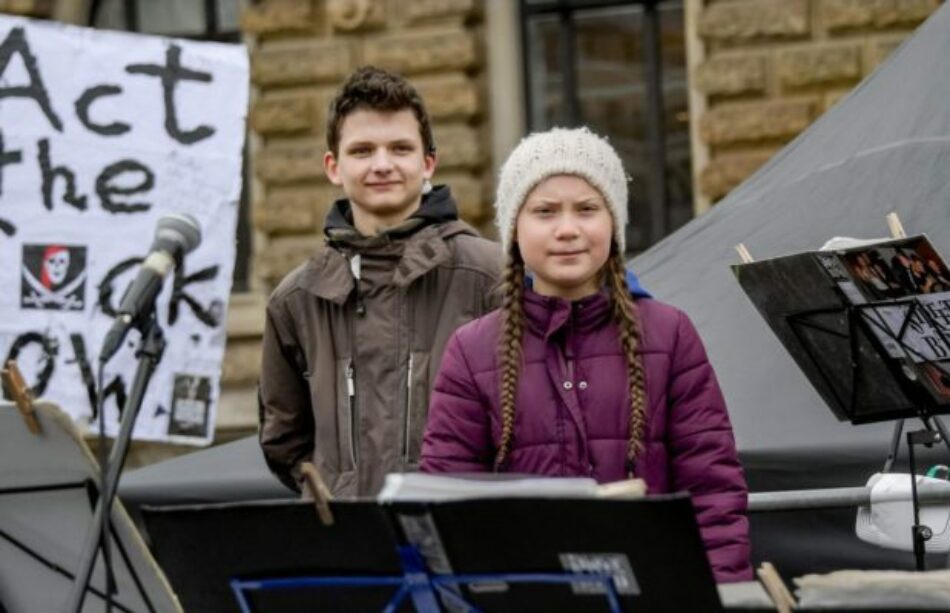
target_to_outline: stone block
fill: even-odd
[[[257,228],[270,234],[289,234],[310,233],[321,230],[326,216],[333,202],[343,196],[342,191],[331,183],[285,187],[276,187],[269,190],[266,196],[255,209],[254,219]]]
[[[53,10],[52,0],[0,0],[0,12],[27,16],[40,17],[47,17],[51,15]]]
[[[764,38],[783,37],[803,37],[811,33],[807,0],[733,0],[713,3],[704,9],[699,20],[699,32],[702,37],[716,41],[741,42]]]
[[[417,22],[436,19],[453,18],[468,18],[480,14],[481,4],[478,0],[405,0],[401,3],[410,22]]]
[[[413,30],[367,39],[364,44],[364,58],[366,63],[407,74],[443,70],[447,71],[472,68],[480,64],[480,51],[474,31],[461,28],[438,28],[440,29]]]
[[[778,54],[778,70],[780,83],[785,88],[797,88],[834,83],[857,81],[861,76],[860,43],[824,43],[812,45],[803,45],[784,50]]]
[[[847,89],[838,89],[826,93],[823,98],[823,110],[827,111],[848,95],[853,90]]]
[[[255,101],[250,114],[250,124],[253,130],[261,134],[291,133],[321,129],[324,118],[322,99],[313,92],[297,92],[288,94],[265,94]]]
[[[312,28],[314,24],[314,12],[312,4],[309,0],[268,0],[268,1],[250,4],[242,13],[241,23],[242,31],[249,34],[258,34],[282,31],[293,31],[306,30]]]
[[[822,22],[829,31],[856,29],[902,27],[916,24],[924,20],[940,6],[940,0],[823,0],[820,5],[820,16]]]
[[[815,119],[817,106],[815,99],[782,99],[765,101],[734,103],[718,105],[706,113],[700,121],[700,134],[704,141],[711,145],[721,145],[747,141],[751,142],[766,140],[787,140],[804,130]]]
[[[897,35],[885,35],[873,37],[868,41],[865,53],[865,74],[869,74],[877,68],[907,38],[907,34],[902,33]]]
[[[270,143],[261,148],[254,162],[255,173],[263,182],[276,184],[307,180],[320,180],[324,179],[323,158],[326,148],[323,143],[312,140]]]
[[[706,61],[696,70],[694,83],[699,90],[709,95],[730,95],[765,92],[767,84],[767,76],[768,56],[764,53],[754,53],[746,52],[740,54],[730,53],[714,56]]]
[[[215,426],[215,444],[221,444],[256,434],[258,427],[258,418],[257,385],[248,385],[223,386],[220,394]]]
[[[252,81],[260,85],[284,85],[319,82],[336,82],[348,75],[355,66],[354,51],[351,43],[344,40],[278,41],[263,44],[252,56],[251,71]]]
[[[222,385],[232,386],[246,384],[254,384],[260,378],[261,362],[261,344],[259,340],[241,340],[229,339],[225,349],[222,367],[221,380]]]
[[[353,32],[370,30],[379,28],[385,25],[386,15],[384,0],[327,0],[326,9],[329,23],[334,30],[340,32]]]
[[[460,217],[471,224],[476,225],[486,218],[488,205],[485,201],[485,189],[482,181],[477,177],[467,173],[458,172],[450,173],[443,173],[437,172],[434,178],[434,184],[445,184],[450,187],[458,205]]]
[[[285,275],[312,256],[316,249],[323,241],[322,236],[314,235],[298,236],[275,237],[268,241],[266,247],[258,251],[257,256],[256,269],[262,278],[272,285],[276,285]]]
[[[234,293],[230,296],[227,313],[226,330],[228,339],[251,339],[256,340],[260,339],[263,333],[265,321],[265,314],[266,296],[262,293],[253,291],[249,292]]]
[[[434,137],[437,149],[438,168],[443,169],[467,168],[472,169],[480,167],[485,159],[485,152],[479,132],[473,127],[463,124],[433,125]]]
[[[778,150],[766,150],[764,151],[739,152],[717,155],[702,171],[700,177],[700,186],[702,193],[711,198],[717,200],[724,196],[752,174],[775,154]]]
[[[476,82],[462,73],[454,73],[448,75],[433,77],[423,77],[412,80],[413,84],[424,100],[430,116],[433,120],[458,119],[470,118],[480,114],[482,107],[482,103]]]

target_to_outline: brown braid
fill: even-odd
[[[607,264],[608,285],[611,293],[614,320],[619,324],[621,342],[626,355],[629,392],[631,401],[630,434],[627,450],[628,473],[632,476],[635,459],[642,450],[646,418],[646,399],[644,370],[641,360],[636,351],[641,335],[636,308],[626,281],[626,273],[622,255],[614,250]]]
[[[501,407],[502,429],[501,437],[496,454],[494,468],[496,472],[504,469],[513,438],[516,396],[521,366],[521,346],[524,323],[523,298],[524,290],[524,264],[517,245],[513,245],[506,263],[504,274],[502,311],[503,315],[502,332],[499,339],[499,351],[502,370],[501,385]]]

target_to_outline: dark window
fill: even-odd
[[[586,126],[609,138],[621,157],[631,178],[627,243],[630,253],[642,251],[687,221],[693,215],[684,14],[682,1],[521,0],[528,131],[542,130],[555,126]]]
[[[174,37],[235,43],[240,42],[239,17],[248,0],[92,0],[89,15],[89,25],[96,28],[115,29]],[[252,231],[249,219],[250,210],[248,189],[247,147],[245,147],[242,171],[242,189],[236,233],[237,246],[233,280],[233,292],[249,291],[250,260],[252,253]]]

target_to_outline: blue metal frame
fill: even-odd
[[[612,575],[600,573],[495,573],[471,574],[437,574],[429,572],[419,551],[414,546],[400,546],[398,551],[404,574],[400,576],[335,576],[280,578],[253,580],[231,579],[230,584],[242,613],[252,613],[246,592],[313,587],[364,587],[399,586],[398,590],[383,609],[384,613],[394,613],[407,596],[412,598],[415,609],[418,613],[437,613],[441,611],[436,594],[459,605],[467,612],[473,613],[480,611],[450,588],[457,585],[484,582],[560,584],[597,582],[603,584],[610,611],[614,613],[621,613],[620,599]]]

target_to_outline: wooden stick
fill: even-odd
[[[754,262],[754,259],[743,243],[739,243],[734,247],[738,254],[742,263],[746,264]]]
[[[775,605],[779,613],[788,613],[795,608],[795,602],[793,597],[773,565],[769,562],[763,562],[759,569],[757,569],[756,573]]]
[[[332,498],[332,494],[314,465],[310,462],[304,462],[301,466],[301,471],[304,475],[307,488],[313,496],[316,509],[319,519],[324,526],[330,526],[334,524],[334,518],[328,503]]]
[[[9,360],[6,364],[6,368],[0,372],[4,386],[18,408],[31,434],[42,434],[42,428],[36,417],[33,402],[32,394],[14,360]]]
[[[891,234],[891,237],[896,239],[905,238],[907,236],[897,213],[895,212],[891,212],[885,217]]]

